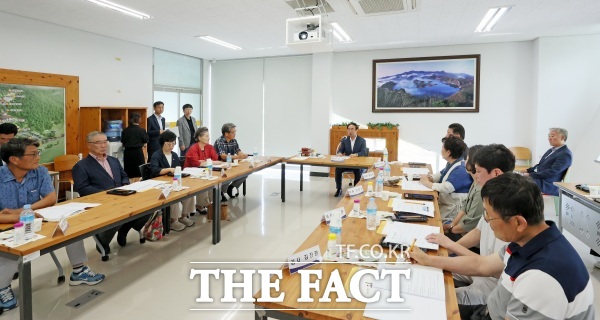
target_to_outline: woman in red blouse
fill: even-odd
[[[199,167],[201,163],[210,158],[213,160],[213,164],[220,164],[219,158],[213,146],[209,144],[210,138],[208,128],[202,127],[195,131],[194,138],[196,142],[188,150],[185,156],[184,168],[187,167]],[[196,210],[201,214],[207,214],[207,206],[211,204],[210,192],[203,192],[196,196]]]
[[[187,153],[185,158],[184,167],[199,167],[201,163],[210,158],[213,160],[213,164],[219,164],[215,163],[219,158],[217,153],[213,146],[209,144],[210,136],[206,127],[202,127],[195,131],[194,136],[196,143],[190,147]]]

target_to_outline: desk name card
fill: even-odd
[[[340,207],[326,212],[324,212],[322,217],[321,222],[325,221],[327,225],[329,225],[333,216],[339,214],[340,218],[340,221],[346,218],[347,218],[346,211],[344,207]]]
[[[362,178],[365,180],[367,180],[375,178],[375,174],[374,171],[369,171],[371,172],[367,172],[362,175]]]
[[[60,219],[52,234],[52,238],[53,237],[58,234],[56,233],[58,232],[63,234],[61,235],[66,235],[69,225],[66,217],[64,216],[60,218]]]
[[[348,196],[353,197],[357,196],[363,193],[364,193],[364,189],[363,189],[362,185],[357,186],[352,188],[349,188],[346,193]]]
[[[159,200],[167,199],[170,194],[172,190],[172,186],[168,186],[164,188],[159,195]]]
[[[317,245],[310,248],[295,254],[294,254],[288,258],[288,265],[290,272],[290,274],[294,274],[298,271],[311,266],[322,261],[323,259],[321,255],[320,249],[321,248]]]

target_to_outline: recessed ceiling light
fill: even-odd
[[[496,24],[512,7],[507,5],[506,7],[502,7],[490,8],[485,15],[480,23],[475,30],[475,32],[488,32],[492,30]]]
[[[332,30],[335,37],[341,42],[352,42],[352,40],[349,36],[338,23],[334,22],[332,22],[331,25],[333,28]]]
[[[148,19],[152,18],[151,16],[146,14],[127,7],[108,1],[104,0],[84,0],[90,2],[103,7],[118,11],[125,14],[141,19]]]
[[[240,47],[221,40],[215,38],[210,36],[196,36],[196,38],[199,38],[203,40],[217,44],[228,48],[234,50],[242,50],[242,48]]]

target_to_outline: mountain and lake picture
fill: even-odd
[[[468,56],[436,57],[401,59],[373,60],[373,112],[478,112],[479,74],[479,55],[470,55]]]

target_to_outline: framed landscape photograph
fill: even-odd
[[[479,112],[479,81],[480,55],[462,55],[460,56],[446,56],[377,60],[373,60],[373,91],[372,112]]]

